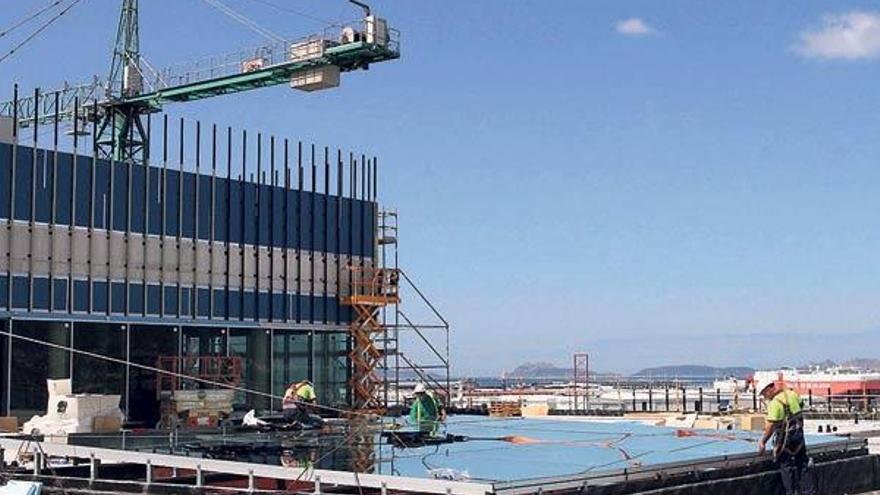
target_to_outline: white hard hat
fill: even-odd
[[[417,393],[422,393],[426,392],[426,387],[424,383],[419,382],[415,385],[414,389],[414,393],[419,394]]]

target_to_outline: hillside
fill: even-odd
[[[657,377],[680,378],[692,378],[721,377],[736,376],[734,377],[743,378],[754,373],[754,369],[747,367],[716,367],[701,365],[673,365],[648,368],[643,369],[633,375],[639,377]]]

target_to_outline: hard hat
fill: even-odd
[[[426,391],[426,387],[424,383],[420,382],[415,385],[414,389],[414,393],[418,394],[419,393],[425,393]]]
[[[771,387],[775,386],[775,382],[771,381],[765,385],[760,389],[759,394],[763,394]]]

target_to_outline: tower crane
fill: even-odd
[[[20,128],[58,121],[71,122],[75,133],[85,133],[89,123],[95,124],[97,151],[106,157],[143,162],[148,145],[148,136],[143,123],[143,116],[161,111],[165,104],[191,101],[281,84],[306,92],[338,87],[342,73],[369,68],[371,64],[400,58],[399,32],[388,25],[387,21],[374,15],[369,6],[357,0],[348,1],[364,10],[364,17],[352,25],[327,27],[321,33],[295,40],[278,39],[269,44],[190,64],[155,70],[140,56],[138,17],[138,0],[122,0],[121,9],[109,76],[105,81],[97,77],[90,83],[65,86],[61,89],[41,95],[36,93],[0,103],[0,117],[13,118]]]

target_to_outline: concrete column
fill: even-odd
[[[48,348],[48,378],[53,379],[66,378],[70,378],[70,360],[71,356],[69,351],[56,348]],[[49,327],[47,331],[47,341],[53,344],[69,347],[70,343],[70,334],[69,323],[48,323]]]
[[[249,389],[267,392],[271,390],[271,340],[271,332],[265,329],[254,329],[248,334],[247,341],[246,361],[245,365],[247,377],[247,385]],[[252,396],[249,402],[256,409],[269,409],[271,406],[269,398],[264,396]]]

